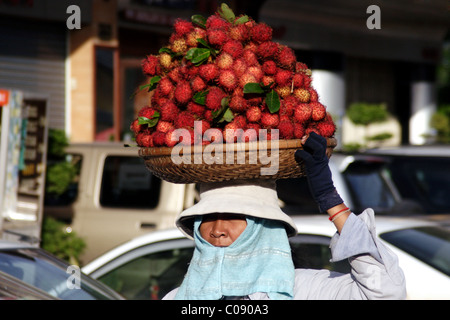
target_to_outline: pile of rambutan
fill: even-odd
[[[244,142],[254,139],[271,139],[271,130],[278,129],[278,139],[299,139],[313,131],[324,137],[328,138],[334,135],[336,127],[325,106],[319,102],[318,94],[311,84],[311,72],[305,64],[297,61],[295,53],[290,47],[272,41],[272,28],[263,22],[257,23],[246,15],[236,16],[227,5],[223,4],[216,13],[207,18],[197,15],[193,16],[190,21],[179,19],[174,22],[174,31],[170,37],[168,45],[160,50],[157,55],[149,55],[142,62],[143,73],[148,77],[148,83],[139,89],[149,91],[149,105],[142,108],[131,126],[137,145],[143,147],[173,147],[176,143],[191,144],[197,143],[206,144],[213,142],[204,133],[207,129],[214,128],[221,130],[225,141],[231,130],[242,132],[252,129],[257,134],[232,135],[235,142]],[[174,136],[174,130],[182,128],[189,130],[194,138],[194,121],[201,121],[201,142],[192,138],[188,142]],[[259,132],[269,132],[264,137],[258,136]]]

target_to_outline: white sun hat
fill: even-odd
[[[293,236],[297,234],[297,229],[291,218],[280,209],[276,188],[276,182],[273,180],[235,180],[230,181],[211,183],[205,183],[200,185],[200,199],[198,203],[180,213],[176,221],[177,227],[189,238],[193,239],[193,224],[196,216],[217,213],[225,213],[240,214],[255,217],[280,221],[284,224],[288,236]]]

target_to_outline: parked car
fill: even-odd
[[[57,198],[46,197],[45,215],[51,216],[68,221],[72,230],[85,240],[87,247],[81,258],[83,265],[101,254],[126,241],[148,232],[172,227],[176,217],[182,210],[194,204],[198,196],[196,185],[173,184],[153,176],[146,168],[142,159],[138,158],[138,149],[134,147],[125,147],[120,143],[88,143],[86,144],[72,144],[66,149],[68,162],[73,164],[79,170],[76,178],[65,194]],[[346,155],[335,152],[331,158],[330,164],[336,188],[349,206],[356,212],[366,207],[372,207],[380,214],[389,214],[406,211],[413,212],[412,207],[403,201],[383,170],[383,160],[375,156],[355,155]],[[318,213],[318,209],[310,195],[306,178],[279,180],[278,189],[283,210],[289,214],[307,214]]]
[[[150,233],[132,240],[104,254],[82,268],[84,272],[110,286],[129,299],[161,299],[166,293],[179,286],[182,281],[192,255],[194,243],[183,236],[179,229],[170,229]],[[381,241],[398,255],[400,265],[405,273],[408,299],[450,299],[450,228],[441,224],[419,219],[378,216],[377,221],[377,232]],[[347,260],[336,263],[330,263],[331,254],[329,248],[329,241],[337,229],[324,216],[318,215],[308,216],[294,216],[299,232],[297,236],[290,238],[294,263],[297,268],[327,269],[342,272],[349,272],[350,268]]]
[[[450,151],[450,145],[426,145],[422,146],[406,146],[368,150],[365,154],[380,156],[387,162],[386,170],[403,198],[408,199],[412,199],[421,206],[424,212],[429,214],[446,213],[450,213]]]
[[[0,271],[0,300],[58,300],[57,298],[16,278],[5,273]]]
[[[44,250],[24,243],[0,240],[0,272],[5,273],[35,288],[35,292],[42,291],[49,295],[62,300],[123,300],[124,298],[110,288],[82,273],[80,269],[75,266],[72,266],[48,253]]]

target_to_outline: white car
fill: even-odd
[[[177,228],[149,233],[132,240],[104,254],[82,268],[83,272],[103,282],[129,299],[160,299],[168,292],[180,285],[191,258],[194,244],[192,240],[185,238]],[[385,244],[397,254],[400,265],[405,273],[408,299],[450,299],[450,229],[441,223],[418,219],[380,216],[376,218],[378,235]],[[298,235],[290,239],[293,252],[294,265],[299,268],[329,269],[341,272],[349,272],[348,262],[330,263],[329,242],[336,230],[326,217],[321,215],[313,216],[297,216],[293,217],[299,231]]]

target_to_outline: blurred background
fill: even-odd
[[[101,161],[82,159],[83,151],[77,150],[67,159],[66,148],[70,145],[107,142],[117,149],[133,141],[129,127],[138,110],[149,101],[135,92],[145,80],[140,63],[148,54],[156,54],[168,41],[175,18],[189,19],[193,14],[212,15],[224,1],[238,14],[246,14],[259,22],[265,22],[273,28],[273,40],[293,48],[299,61],[306,63],[312,71],[313,85],[337,124],[338,152],[358,152],[384,147],[439,145],[450,144],[450,5],[448,0],[315,0],[246,0],[226,1],[193,0],[0,0],[0,112],[1,118],[0,175],[0,233],[3,238],[18,237],[37,244],[46,239],[51,242],[48,247],[65,259],[77,263],[81,252],[87,248],[84,241],[100,243],[108,238],[100,238],[101,229],[108,231],[113,239],[88,257],[85,262],[117,244],[140,233],[173,225],[173,216],[187,203],[185,189],[179,205],[171,207],[170,219],[162,218],[160,203],[169,188],[154,179],[147,183],[154,198],[150,204],[140,204],[130,210],[146,209],[156,216],[135,221],[118,220],[124,231],[128,222],[135,232],[128,232],[123,238],[113,226],[114,212],[123,200],[112,203],[105,200],[105,183],[101,182],[102,174],[112,180],[118,164],[111,162],[92,167],[87,175],[98,176],[99,181],[85,182],[83,191],[75,190],[80,184],[81,163]],[[74,223],[74,198],[98,196],[91,206],[110,211],[107,216],[86,225]],[[143,163],[127,164],[125,175],[132,175],[136,166],[144,169]],[[110,200],[122,190],[115,185],[109,192]],[[91,156],[99,149],[94,148],[85,152]],[[74,230],[86,238],[75,237]],[[438,212],[450,212],[448,206]],[[61,214],[63,206],[69,215]],[[146,190],[133,190],[135,195]],[[173,188],[171,195],[181,191]],[[122,193],[122,199],[132,199]],[[52,235],[46,238],[45,231]]]

